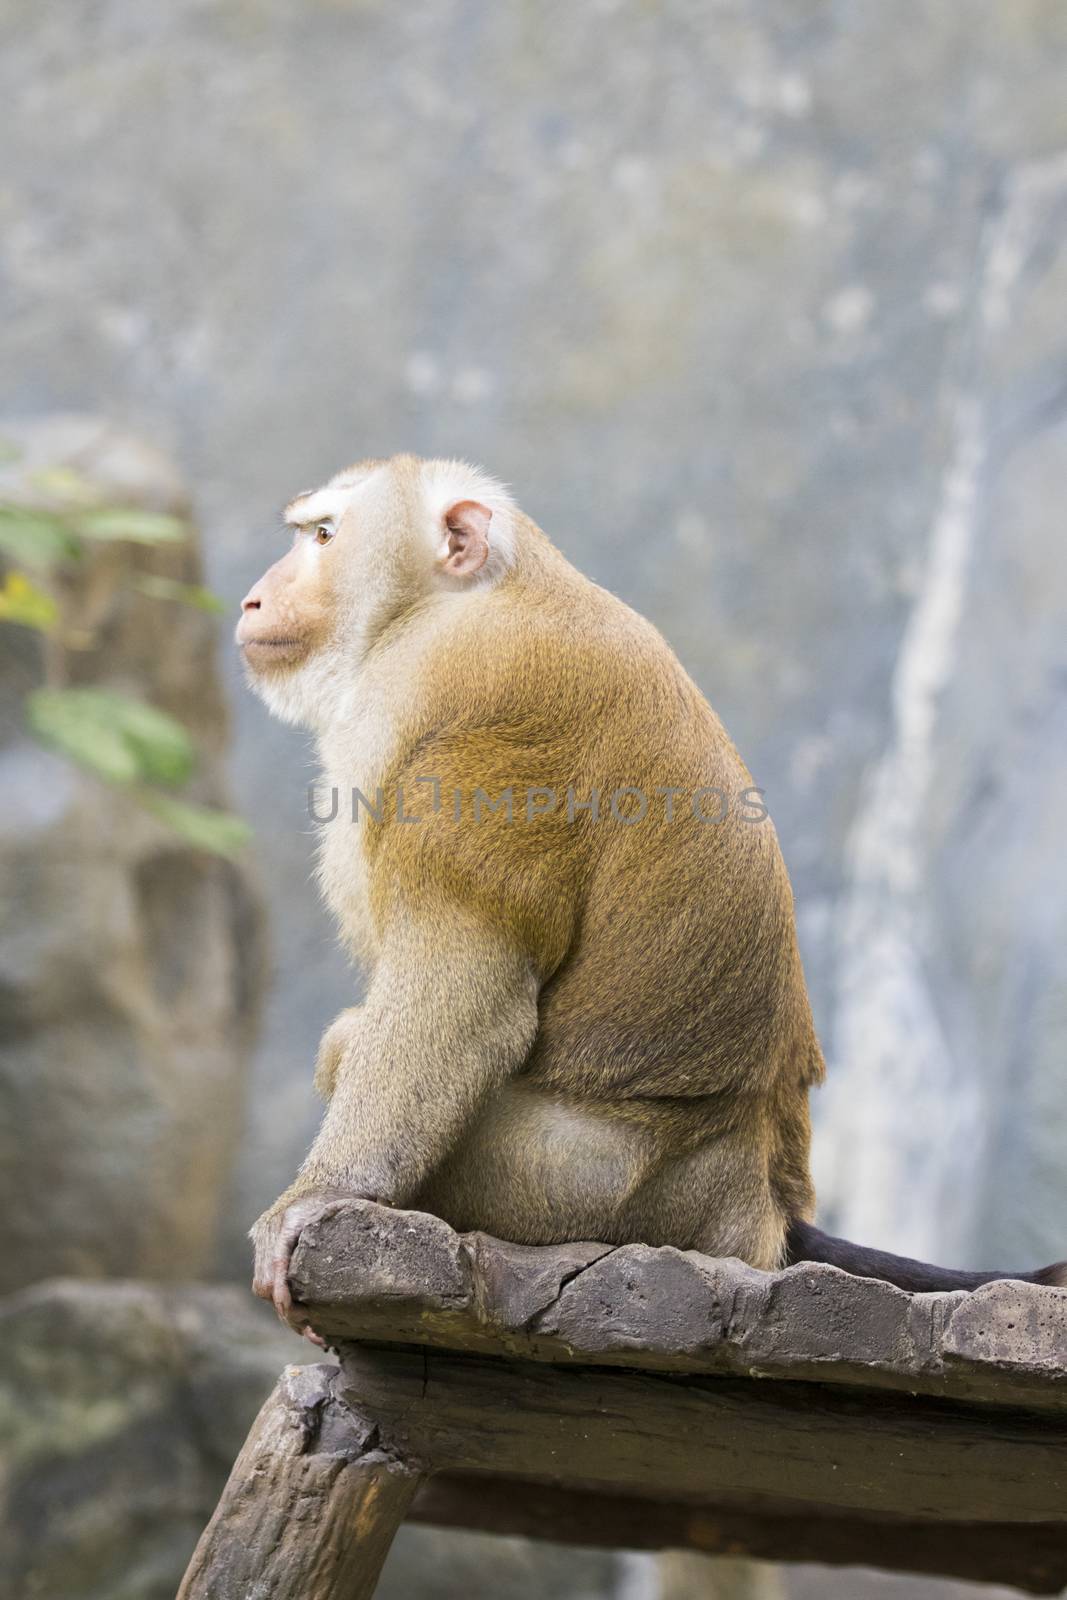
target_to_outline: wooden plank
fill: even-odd
[[[872,1518],[803,1514],[763,1501],[758,1511],[732,1505],[666,1502],[654,1498],[573,1490],[527,1480],[456,1474],[426,1479],[409,1512],[409,1521],[588,1546],[650,1550],[687,1549],[704,1554],[836,1566],[860,1566],[1006,1585],[1038,1595],[1059,1595],[1067,1585],[1067,1532],[1062,1524],[917,1523],[894,1517]]]
[[[737,1379],[675,1378],[596,1368],[578,1369],[428,1350],[343,1346],[343,1393],[376,1418],[383,1438],[398,1455],[427,1461],[435,1471],[503,1474],[603,1492],[654,1493],[661,1499],[771,1498],[826,1512],[858,1512],[926,1521],[1062,1524],[1067,1516],[1067,1424],[1045,1417],[799,1383],[766,1385]]]
[[[337,1395],[335,1366],[287,1367],[254,1424],[214,1514],[198,1544],[179,1591],[178,1600],[324,1600],[369,1600],[395,1533],[419,1484],[420,1470],[414,1463],[380,1446],[376,1425]]]
[[[312,1326],[331,1342],[357,1338],[517,1356],[533,1361],[639,1368],[648,1371],[731,1374],[900,1391],[1056,1412],[1067,1410],[1067,1291],[1013,1282],[997,1282],[971,1294],[909,1295],[887,1284],[850,1276],[830,1266],[805,1264],[772,1274],[690,1252],[634,1244],[616,1248],[594,1243],[541,1247],[511,1245],[479,1234],[459,1235],[437,1218],[352,1200],[334,1216],[306,1228],[295,1254],[291,1280],[295,1296],[309,1306]]]

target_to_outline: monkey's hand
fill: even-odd
[[[325,1348],[325,1342],[310,1326],[305,1307],[293,1300],[288,1281],[289,1268],[297,1242],[304,1228],[310,1223],[332,1215],[349,1199],[370,1197],[336,1189],[321,1189],[294,1196],[289,1190],[258,1219],[251,1232],[255,1253],[253,1292],[258,1296],[272,1301],[280,1319],[319,1348]]]

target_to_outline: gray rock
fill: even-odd
[[[235,1287],[167,1289],[133,1282],[90,1284],[66,1280],[37,1285],[0,1302],[0,1441],[6,1467],[0,1499],[0,1568],[10,1596],[77,1600],[169,1600],[253,1417],[295,1344],[269,1312]]]
[[[220,1211],[239,1136],[244,1078],[258,1017],[263,961],[262,915],[247,866],[194,850],[123,793],[33,742],[22,726],[22,698],[43,679],[45,664],[38,638],[27,629],[0,629],[0,689],[4,726],[0,765],[5,801],[0,827],[0,894],[13,911],[0,928],[0,1195],[6,1234],[0,1289],[64,1273],[182,1278],[204,1270],[214,1259]],[[221,759],[228,729],[214,659],[217,622],[204,612],[137,593],[128,580],[145,572],[190,583],[202,581],[196,538],[181,546],[93,545],[64,578],[64,603],[72,617],[93,617],[89,646],[64,653],[65,684],[129,691],[179,718],[202,754],[188,798],[226,805]],[[35,473],[66,464],[98,484],[107,502],[186,516],[189,505],[171,466],[145,445],[96,421],[73,419],[5,430],[20,445],[20,458],[0,469],[0,495],[36,503]]]

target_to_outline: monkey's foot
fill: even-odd
[[[334,1190],[310,1192],[284,1205],[280,1202],[263,1214],[250,1232],[256,1252],[252,1290],[259,1297],[271,1300],[280,1319],[296,1332],[322,1349],[326,1342],[310,1327],[305,1306],[293,1300],[288,1281],[290,1263],[300,1235],[308,1224],[333,1214],[353,1195]]]

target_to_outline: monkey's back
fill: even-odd
[[[523,624],[517,627],[505,586],[463,621],[428,669],[427,716],[393,775],[407,793],[427,774],[437,778],[443,802],[430,827],[387,830],[425,893],[442,892],[509,921],[544,976],[539,1034],[527,1067],[528,1079],[564,1093],[601,1101],[702,1099],[716,1116],[786,1085],[805,1088],[823,1071],[797,948],[791,890],[772,822],[744,798],[754,781],[715,714],[653,625],[579,574],[547,545],[541,584],[526,579]],[[487,809],[509,791],[511,812]],[[458,819],[447,803],[454,792],[463,795]],[[475,821],[475,789],[484,796]]]
[[[405,728],[384,782],[400,787],[410,825],[390,816],[366,835],[371,911],[383,926],[406,900],[431,922],[439,903],[442,926],[455,923],[456,908],[511,937],[534,964],[540,983],[537,1033],[520,1074],[486,1104],[483,1117],[423,1198],[455,1224],[533,1241],[574,1235],[578,1216],[597,1237],[691,1244],[767,1264],[778,1260],[788,1218],[810,1214],[808,1088],[823,1072],[796,943],[791,891],[772,823],[747,816],[739,800],[753,780],[714,713],[654,627],[584,578],[546,544],[518,581],[456,605],[412,697],[421,719]],[[576,1127],[581,1128],[589,1211],[577,1209],[572,1161]]]
[[[582,779],[601,796],[576,938],[543,992],[541,1029],[529,1071],[543,1081],[609,1099],[712,1099],[708,1113],[738,1115],[744,1101],[765,1095],[783,1081],[806,1085],[823,1070],[797,948],[792,894],[772,821],[758,802],[751,776],[713,711],[658,634],[640,619],[627,620],[619,699],[587,741]],[[610,642],[616,674],[620,669],[618,637]]]

